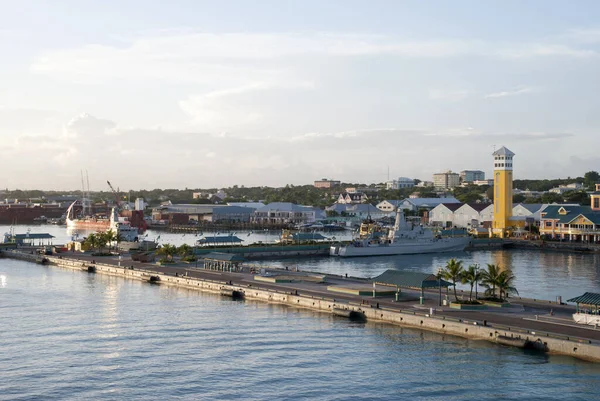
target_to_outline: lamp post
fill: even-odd
[[[438,277],[439,296],[439,306],[442,306],[442,292],[441,287],[442,269],[440,268],[439,267],[437,275]]]
[[[479,264],[477,263],[475,264],[476,278],[475,282],[476,296],[476,301],[478,298],[478,280]]]

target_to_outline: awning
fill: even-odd
[[[578,304],[593,305],[600,305],[600,294],[596,293],[587,292],[582,295],[568,300],[566,301],[569,302],[574,302]]]
[[[439,286],[446,287],[452,286],[453,284],[444,280],[440,280],[432,273],[409,272],[394,270],[390,269],[378,276],[371,279],[371,281],[377,284],[401,287],[422,288],[438,288]]]

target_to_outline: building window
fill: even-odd
[[[600,198],[596,197],[594,197],[593,200],[593,208],[600,208]]]

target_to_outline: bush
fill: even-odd
[[[181,259],[184,261],[187,262],[195,262],[197,260],[195,256],[193,255],[188,255]]]

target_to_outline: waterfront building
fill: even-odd
[[[213,212],[216,208],[220,208],[225,206],[210,204],[173,204],[170,201],[152,209],[152,221],[165,221],[171,224],[187,224],[191,221],[212,221]]]
[[[227,206],[215,208],[214,207],[211,221],[216,223],[233,222],[250,222],[251,217],[256,209],[251,207],[233,206]]]
[[[596,191],[590,195],[590,205],[582,206],[574,204],[557,204],[547,205],[541,212],[540,231],[540,235],[545,235],[553,239],[588,242],[600,242],[600,184],[596,184]]]
[[[433,175],[433,181],[435,189],[452,189],[460,185],[460,175],[449,170],[448,172],[438,173]]]
[[[519,225],[518,221],[511,219],[512,215],[513,183],[513,158],[515,154],[504,146],[493,153],[494,159],[494,214],[492,226],[492,233],[502,238],[506,236],[508,228]]]
[[[471,183],[475,181],[481,181],[485,180],[485,174],[483,171],[477,170],[464,170],[460,172],[460,178],[461,182],[466,183],[464,182]]]
[[[351,220],[363,220],[368,218],[377,220],[386,217],[390,217],[395,215],[394,211],[384,211],[370,204],[344,204],[336,203],[333,205],[326,208],[326,211],[331,212],[333,211],[342,216],[351,218]]]
[[[443,203],[432,209],[429,215],[429,220],[430,224],[446,227],[450,227],[469,228],[489,225],[493,217],[493,205],[488,203]]]
[[[328,189],[341,185],[341,181],[331,180],[329,180],[325,178],[322,178],[324,179],[314,181],[314,187],[319,188],[324,188]]]
[[[251,217],[251,221],[255,223],[279,225],[288,224],[301,224],[312,223],[316,221],[317,217],[322,218],[322,211],[312,207],[303,206],[287,202],[274,202],[266,205],[265,206],[254,211]]]
[[[415,186],[414,181],[415,180],[407,177],[400,177],[396,180],[386,181],[386,189],[396,189],[411,188]]]

